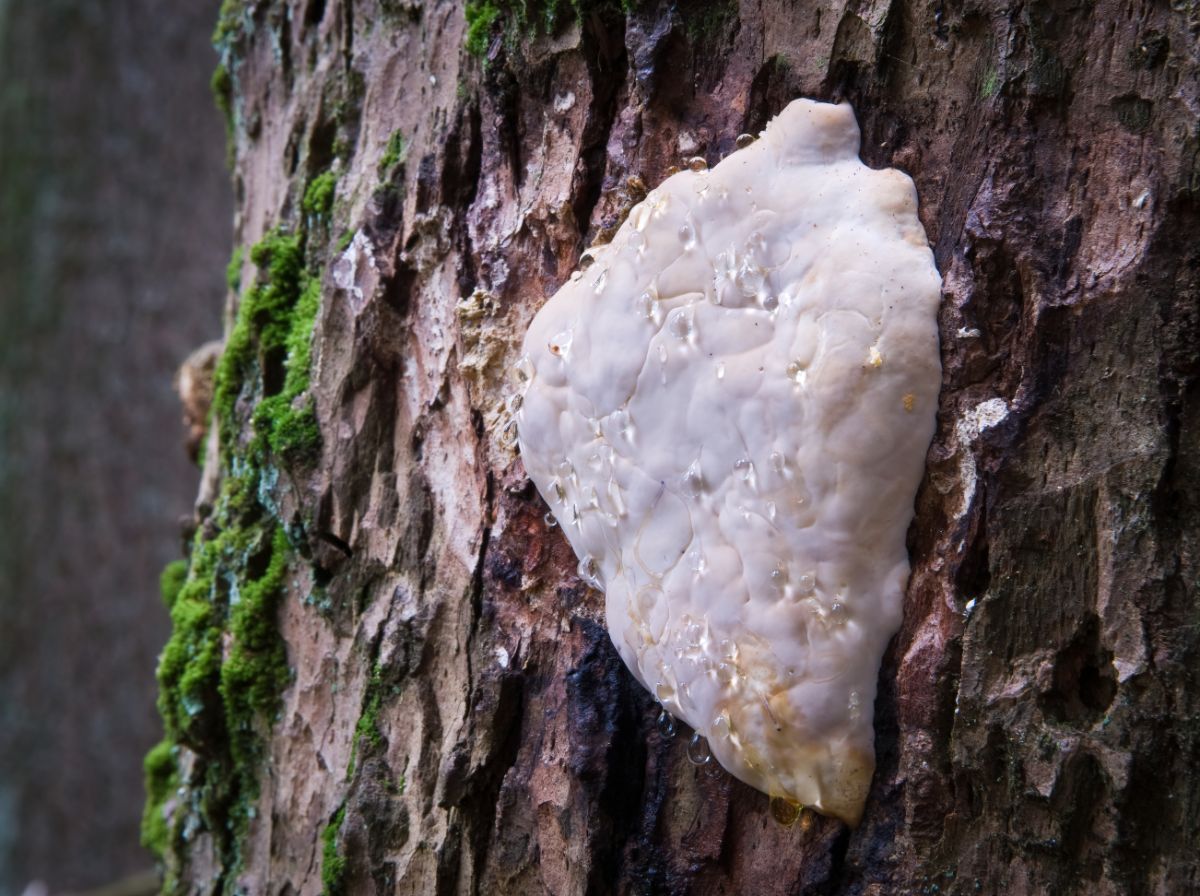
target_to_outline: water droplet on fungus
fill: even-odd
[[[591,587],[597,590],[603,590],[603,584],[600,578],[599,568],[594,558],[589,556],[580,561],[578,568],[578,573],[581,579]],[[578,515],[577,510],[575,512],[576,518]]]
[[[569,329],[561,332],[551,339],[548,344],[548,348],[551,354],[557,357],[565,359],[569,353],[573,337],[573,332]]]
[[[533,363],[528,355],[522,355],[516,362],[514,369],[518,381],[522,383],[528,383],[534,378],[535,370]]]
[[[731,733],[731,729],[727,713],[722,712],[714,718],[710,730],[710,737],[717,739],[724,739],[729,737]]]
[[[799,803],[784,797],[775,796],[770,799],[770,814],[774,821],[784,827],[792,827],[800,817],[803,808]]]
[[[696,246],[696,237],[693,225],[689,222],[685,222],[678,227],[678,236],[686,251],[690,251]]]
[[[698,733],[693,733],[687,748],[687,756],[690,762],[697,766],[703,766],[710,762],[712,755],[706,739]]]
[[[694,461],[685,472],[682,478],[682,489],[685,495],[689,497],[698,497],[702,492],[704,488],[704,481],[700,466],[698,461]]]

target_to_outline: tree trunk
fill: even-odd
[[[159,667],[168,742],[150,761],[149,838],[163,851],[170,890],[266,893],[1170,893],[1199,887],[1200,618],[1197,614],[1197,369],[1200,7],[1186,3],[855,2],[850,4],[597,2],[514,11],[523,4],[326,0],[226,2],[217,36],[235,151],[239,251],[189,575],[174,600],[175,633]],[[864,161],[911,172],[944,284],[940,418],[909,539],[913,566],[901,629],[882,664],[875,712],[877,771],[860,827],[809,813],[789,829],[771,821],[765,795],[685,759],[687,736],[663,737],[654,700],[626,672],[603,628],[603,597],[585,586],[512,447],[504,406],[525,325],[591,242],[611,232],[626,207],[688,156],[718,160],[796,96],[850,100],[862,125]]]

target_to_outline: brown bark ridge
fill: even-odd
[[[183,796],[165,806],[174,828],[166,859],[171,887],[185,892],[587,894],[1181,893],[1199,888],[1200,618],[1196,600],[1200,416],[1197,376],[1200,7],[1189,1],[920,2],[912,1],[589,4],[525,23],[507,4],[473,4],[472,55],[463,8],[454,2],[226,2],[225,65],[231,75],[239,240],[248,247],[277,227],[305,228],[308,266],[322,277],[310,379],[321,448],[301,463],[266,450],[260,499],[293,545],[276,617],[290,672],[273,714],[259,715],[247,822],[232,826],[202,798],[218,746],[193,737],[178,751]],[[789,829],[771,821],[766,796],[686,759],[687,732],[666,738],[656,727],[657,708],[621,665],[602,625],[602,597],[578,581],[574,559],[514,454],[504,406],[520,339],[533,312],[570,273],[583,248],[615,225],[623,207],[687,156],[718,160],[795,96],[851,100],[863,129],[863,159],[911,173],[945,285],[940,320],[944,369],[938,428],[910,537],[913,566],[903,624],[882,666],[875,716],[879,763],[861,827],[809,814]],[[327,169],[338,175],[330,225],[317,223],[304,189]],[[204,517],[233,445],[209,454]],[[244,388],[234,416],[252,431]]]

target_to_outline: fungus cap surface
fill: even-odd
[[[594,262],[560,289],[531,322],[518,371],[525,385],[516,420],[523,463],[577,553],[583,578],[605,592],[608,630],[625,664],[668,710],[707,738],[713,755],[731,774],[770,794],[858,823],[873,771],[873,705],[881,656],[897,627],[909,568],[905,538],[934,425],[941,370],[936,321],[941,282],[921,224],[912,179],[897,170],[871,170],[858,160],[859,130],[850,106],[796,100],[771,122],[760,139],[710,169],[673,174],[634,208],[610,244],[590,250]]]

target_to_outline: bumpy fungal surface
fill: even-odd
[[[901,171],[869,169],[858,160],[859,132],[851,107],[796,100],[774,119],[758,140],[707,171],[699,164],[669,178],[632,211],[610,244],[589,251],[594,261],[547,302],[530,325],[518,371],[525,388],[516,414],[523,463],[580,558],[580,575],[605,593],[608,631],[628,667],[668,710],[708,738],[713,756],[731,773],[768,794],[858,823],[873,771],[873,706],[880,659],[900,621],[901,599],[910,568],[904,541],[933,428],[941,373],[936,318],[941,282],[919,219],[914,185]]]

